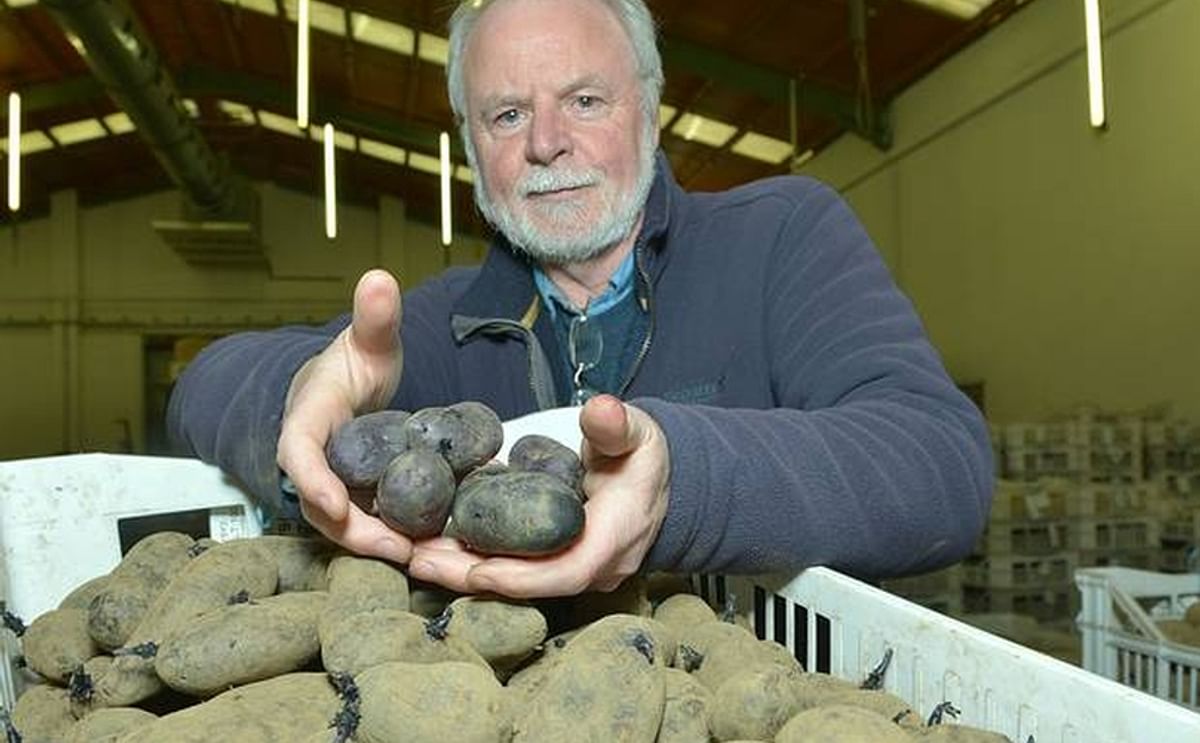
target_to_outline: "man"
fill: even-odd
[[[613,587],[639,569],[769,572],[826,564],[869,578],[916,572],[949,564],[969,552],[987,515],[991,489],[991,453],[981,415],[948,379],[909,302],[899,293],[853,214],[831,191],[808,179],[780,177],[719,194],[685,194],[674,182],[665,158],[656,156],[661,69],[652,21],[641,0],[471,0],[451,20],[449,91],[476,179],[476,203],[499,232],[482,268],[452,270],[405,293],[382,271],[368,272],[355,290],[353,314],[322,329],[295,328],[230,337],[213,345],[188,368],[172,398],[169,419],[176,436],[204,459],[221,464],[269,501],[279,501],[279,467],[290,477],[306,518],[326,535],[356,551],[408,564],[411,575],[459,590],[545,597]],[[580,400],[588,518],[582,538],[560,555],[538,559],[484,558],[443,537],[413,544],[352,504],[322,454],[330,432],[352,415],[387,406],[414,409],[480,399],[506,418]]]

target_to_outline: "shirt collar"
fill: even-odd
[[[627,296],[634,286],[634,251],[630,250],[626,256],[610,278],[604,292],[590,301],[584,314],[591,316],[601,314],[617,304]],[[571,302],[545,273],[540,266],[533,266],[533,273],[535,283],[544,303],[551,313],[551,319],[555,318],[559,308],[571,314],[581,314],[580,310]]]

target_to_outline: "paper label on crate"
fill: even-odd
[[[215,541],[224,541],[252,536],[247,529],[245,513],[241,507],[211,508],[209,517],[210,535]]]

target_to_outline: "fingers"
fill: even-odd
[[[354,293],[352,332],[354,346],[369,354],[393,353],[398,344],[398,333],[402,311],[399,285],[391,274],[383,270],[377,269],[366,272],[360,279]]]
[[[279,439],[277,462],[280,467],[289,477],[309,509],[328,522],[340,522],[346,520],[349,507],[348,494],[344,485],[328,466],[324,450],[324,442],[329,435],[304,430],[301,423],[292,417],[291,422],[284,425]]]
[[[490,557],[471,552],[456,540],[441,538],[418,543],[414,548],[408,574],[418,579],[437,584],[461,593],[493,593],[514,598],[534,598],[573,595],[587,589],[591,581],[591,549],[587,548],[583,537],[565,552],[542,558],[518,558],[499,556]]]
[[[326,537],[357,554],[372,556],[403,564],[410,560],[412,553],[411,541],[387,527],[383,522],[362,512],[357,506],[347,503],[345,518],[338,520],[330,519],[323,510],[313,507],[310,501],[301,499],[301,509],[306,519]]]
[[[641,410],[626,405],[612,395],[599,395],[587,401],[580,415],[580,425],[588,449],[593,453],[608,457],[618,457],[632,452],[647,436],[649,419]]]

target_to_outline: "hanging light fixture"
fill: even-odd
[[[1106,127],[1106,109],[1104,91],[1101,17],[1100,13],[1099,0],[1084,0],[1086,34],[1087,64],[1089,91],[1090,123],[1093,128],[1102,129]]]
[[[337,234],[335,158],[335,132],[331,123],[325,123],[323,130],[324,167],[325,183],[325,231],[328,239],[335,239]]]
[[[451,180],[453,173],[453,167],[450,161],[450,140],[447,132],[442,132],[439,137],[440,161],[441,220],[442,234],[442,243],[444,247],[449,247],[452,240],[451,205]]]
[[[19,211],[21,204],[20,185],[21,127],[20,119],[21,113],[21,98],[18,92],[10,92],[8,100],[8,205],[10,211],[15,212]]]
[[[296,60],[297,64],[296,83],[296,124],[303,131],[307,131],[309,124],[309,40],[310,36],[309,7],[309,0],[298,0],[297,29],[297,51]]]

